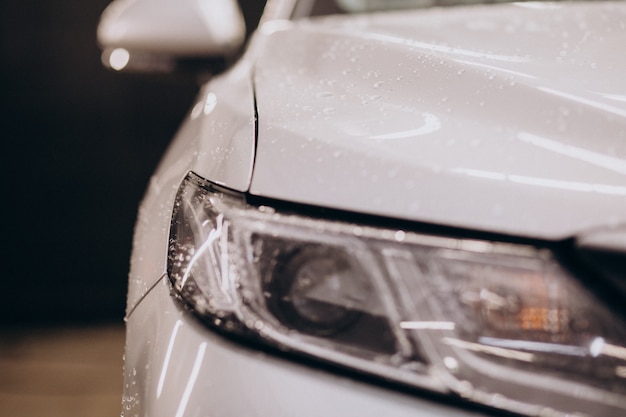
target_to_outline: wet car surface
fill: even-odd
[[[626,334],[623,311],[626,234],[626,58],[617,52],[626,38],[624,2],[581,2],[426,5],[420,2],[313,2],[269,1],[258,28],[243,48],[242,19],[235,4],[226,0],[178,9],[139,0],[115,5],[104,14],[99,34],[109,65],[120,71],[139,59],[141,69],[174,69],[179,59],[197,56],[227,59],[207,64],[227,70],[203,83],[187,117],[151,181],[139,213],[131,265],[127,315],[124,416],[150,416],[434,415],[619,416],[626,410]],[[176,23],[161,32],[150,29],[169,19]]]

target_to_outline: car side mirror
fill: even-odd
[[[245,38],[245,22],[236,0],[115,0],[103,11],[97,31],[98,42],[103,51],[102,60],[104,65],[115,70],[130,70],[148,72],[169,72],[202,62],[204,67],[213,72],[223,69],[227,59],[233,56],[240,50]]]

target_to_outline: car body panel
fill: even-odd
[[[622,226],[613,227],[594,230],[591,232],[581,235],[577,237],[577,244],[579,247],[613,252],[618,253],[626,253],[626,226]]]
[[[228,73],[213,79],[201,89],[196,101],[152,178],[139,210],[133,241],[133,256],[131,260],[127,313],[131,311],[154,283],[165,271],[167,242],[175,193],[187,172],[193,171],[215,183],[226,185],[231,189],[243,192],[248,189],[252,173],[255,141],[255,125],[254,102],[249,65],[243,60]]]
[[[297,22],[272,31],[254,67],[259,119],[258,151],[250,193],[289,201],[409,220],[532,238],[563,239],[594,228],[610,227],[626,222],[626,76],[626,55],[618,53],[626,35],[626,4],[604,3],[516,4],[446,8],[348,18],[339,17]]]

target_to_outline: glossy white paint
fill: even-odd
[[[127,308],[127,312],[131,311],[139,300],[146,294],[156,279],[164,273],[170,221],[175,194],[185,174],[191,170],[219,184],[225,184],[233,190],[246,191],[252,174],[255,130],[254,117],[254,101],[249,67],[244,60],[226,74],[215,78],[202,88],[187,117],[152,178],[140,207],[134,235]]]
[[[595,230],[577,237],[577,245],[581,247],[595,249],[626,253],[626,226],[622,225],[603,229]]]
[[[245,33],[245,25],[241,13],[235,0],[116,0],[110,4],[103,13],[98,29],[98,41],[103,48],[122,48],[126,50],[156,53],[169,56],[205,56],[226,55],[234,52],[241,46]]]
[[[467,412],[315,370],[234,344],[207,330],[173,301],[164,278],[168,233],[175,192],[188,170],[232,189],[281,199],[374,214],[496,232],[556,239],[601,226],[615,227],[626,220],[626,62],[620,51],[625,37],[626,8],[618,4],[582,5],[515,5],[432,10],[349,20],[342,18],[292,23],[271,21],[291,3],[272,0],[271,19],[252,41],[252,48],[234,68],[204,86],[150,183],[140,209],[135,234],[129,284],[124,416],[291,416],[294,409],[302,416],[324,415],[405,416],[468,416]],[[611,234],[590,236],[586,242],[623,242],[623,229],[611,229]],[[254,177],[254,97],[257,93],[260,130]]]
[[[341,417],[357,415],[365,417],[393,416],[398,417],[418,417],[435,416],[466,417],[482,415],[426,399],[389,390],[293,362],[229,341],[209,330],[177,305],[170,295],[168,282],[163,278],[138,307],[128,321],[125,367],[125,394],[123,402],[124,416],[176,417],[191,416],[215,417],[232,416],[263,417],[293,417],[295,409],[299,417]]]
[[[272,198],[410,220],[536,238],[561,239],[589,229],[626,223],[626,55],[619,53],[626,40],[626,3],[595,2],[591,3],[516,4],[446,8],[363,17],[335,17],[271,27],[256,63],[255,80],[259,118],[258,148],[251,193]]]

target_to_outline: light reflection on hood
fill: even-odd
[[[585,229],[626,222],[626,76],[626,55],[614,53],[626,43],[626,3],[560,3],[558,13],[516,4],[446,8],[353,17],[327,17],[296,22],[267,36],[268,49],[260,55],[254,72],[259,116],[259,139],[251,192],[268,197],[404,219],[532,237],[560,238],[574,235]]]

